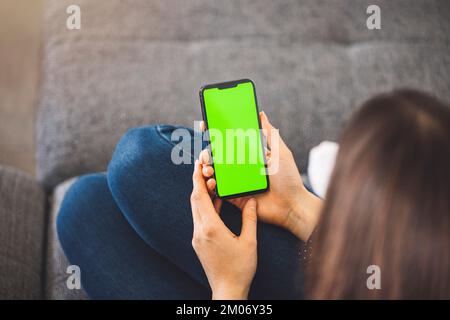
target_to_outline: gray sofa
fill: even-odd
[[[82,13],[82,30],[66,30],[66,9],[74,1],[46,0],[44,14],[43,72],[37,118],[36,180],[11,168],[0,167],[0,298],[32,298],[75,299],[86,298],[83,290],[68,290],[65,286],[67,261],[58,244],[54,223],[63,194],[77,176],[90,172],[104,171],[117,141],[128,127],[165,122],[192,126],[194,120],[201,118],[197,92],[202,84],[246,77],[253,79],[256,85],[260,107],[269,115],[293,151],[301,169],[305,169],[309,149],[324,139],[336,139],[343,124],[355,107],[372,94],[405,86],[427,90],[444,99],[450,99],[450,0],[356,0],[352,1],[296,0],[229,0],[163,0],[78,0]],[[366,25],[366,9],[370,3],[381,7],[381,30],[367,30]]]

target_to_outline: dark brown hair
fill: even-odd
[[[450,299],[450,106],[429,95],[413,90],[404,89],[377,96],[366,102],[353,116],[340,138],[340,148],[322,212],[321,220],[313,238],[312,259],[308,269],[307,289],[311,298],[328,299],[353,299],[382,298],[391,299],[426,298]],[[366,284],[369,275],[366,268],[371,265],[379,265],[381,273],[381,290],[369,290]]]

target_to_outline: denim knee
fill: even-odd
[[[128,169],[133,168],[143,160],[148,154],[149,149],[152,148],[152,143],[154,140],[159,138],[156,134],[156,126],[150,126],[144,127],[133,128],[126,131],[117,144],[108,167],[108,178],[117,171],[124,167]]]
[[[171,135],[174,130],[181,128],[189,130],[191,140],[194,132],[190,129],[176,126],[160,124],[151,126],[133,128],[128,130],[119,141],[115,149],[108,167],[108,179],[113,178],[122,171],[142,168],[145,164],[147,168],[151,159],[162,154],[170,154],[171,150],[178,143],[171,140]]]
[[[90,215],[95,214],[90,204],[94,201],[100,201],[99,193],[104,193],[105,189],[104,186],[107,185],[105,174],[89,174],[78,178],[66,193],[63,200],[57,217],[56,224],[57,232],[59,240],[65,252],[69,248],[72,246],[75,240],[73,236],[81,234],[82,230],[76,230]]]
[[[128,177],[148,165],[154,152],[159,140],[162,138],[157,135],[156,126],[148,126],[129,129],[121,138],[116,146],[107,170],[108,182],[112,192],[116,191],[116,187],[122,185],[124,181],[126,181]]]
[[[171,170],[172,162],[170,157],[172,150],[176,143],[171,140],[171,133],[176,129],[181,127],[168,125],[156,125],[129,129],[120,140],[117,145],[109,164],[107,173],[109,186],[114,197],[117,200],[119,207],[124,203],[120,200],[126,198],[127,191],[137,188],[144,183],[152,183],[149,181],[143,181],[142,177],[152,177],[153,173],[167,170]]]

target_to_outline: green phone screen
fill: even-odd
[[[215,174],[217,193],[220,197],[228,197],[267,190],[268,183],[263,152],[254,85],[251,81],[237,83],[235,86],[221,88],[207,86],[203,91],[203,98],[205,118],[208,130]]]

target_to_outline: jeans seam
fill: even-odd
[[[157,125],[156,127],[156,131],[160,138],[161,138],[172,147],[172,148],[178,146],[173,141],[168,139],[163,133],[162,135],[161,129],[162,125]],[[194,154],[193,156],[192,152],[189,152],[191,159],[194,159]],[[180,148],[180,151],[181,149],[184,153],[184,150]],[[191,137],[191,139],[194,139],[194,137]],[[176,129],[178,129],[177,127]]]

